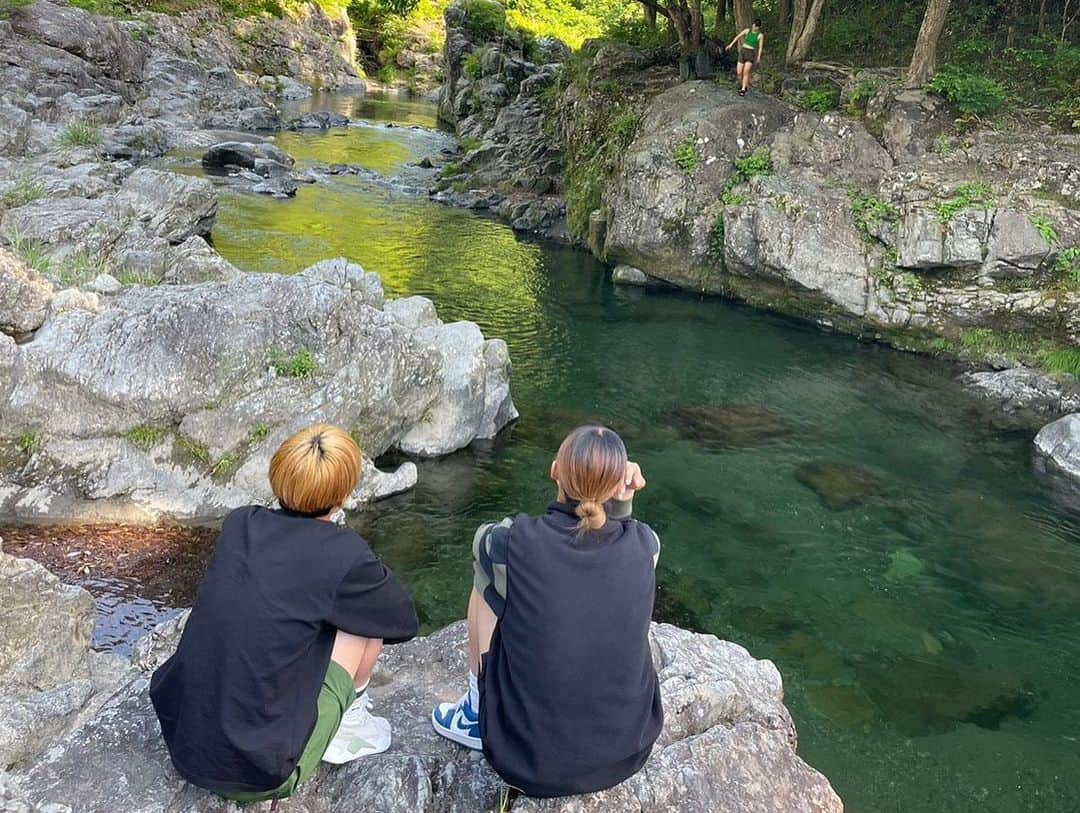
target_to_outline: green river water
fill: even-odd
[[[479,521],[543,508],[552,493],[547,466],[564,432],[585,421],[600,420],[619,430],[650,481],[635,509],[663,538],[656,617],[732,640],[778,665],[799,733],[801,756],[829,777],[851,811],[1080,811],[1080,575],[1080,514],[1054,498],[1034,474],[1030,432],[995,430],[948,366],[716,300],[614,288],[604,267],[584,252],[519,240],[506,226],[353,176],[336,176],[281,202],[223,186],[214,244],[243,270],[292,273],[321,258],[343,255],[380,274],[388,296],[419,294],[433,298],[443,320],[468,319],[508,342],[514,364],[513,393],[522,418],[505,436],[442,460],[421,462],[418,489],[368,509],[350,520],[413,591],[428,630],[462,617],[470,578],[469,539]],[[316,100],[373,124],[313,134],[281,134],[276,141],[304,167],[314,162],[358,164],[388,175],[451,142],[434,127],[431,105],[373,100]]]

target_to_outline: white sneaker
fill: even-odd
[[[374,716],[370,713],[371,699],[366,691],[359,695],[343,716],[341,723],[322,758],[323,761],[331,764],[344,764],[364,756],[374,755],[385,751],[391,746],[391,727],[389,721],[384,718]]]

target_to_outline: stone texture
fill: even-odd
[[[1080,385],[1070,376],[1062,376],[1058,379],[1052,378],[1037,370],[1022,367],[1003,370],[966,373],[961,379],[966,386],[987,400],[997,408],[1009,414],[1027,413],[1044,418],[1061,416],[1067,413],[1080,411]]]
[[[218,202],[213,186],[208,180],[141,167],[126,179],[116,199],[129,205],[135,218],[144,223],[151,233],[174,244],[181,243],[190,237],[209,235],[216,217]]]
[[[24,334],[36,330],[44,320],[47,307],[53,295],[52,285],[27,265],[11,250],[0,246],[0,332],[12,335]]]
[[[510,363],[504,342],[487,341],[472,322],[410,328],[383,310],[383,294],[377,276],[343,259],[321,262],[296,276],[240,275],[225,282],[151,287],[134,286],[106,299],[73,289],[54,297],[51,313],[32,343],[18,346],[8,364],[11,374],[0,412],[3,439],[32,431],[43,440],[40,449],[21,470],[0,475],[3,508],[25,517],[62,517],[90,511],[100,518],[197,517],[220,516],[233,505],[269,499],[265,473],[271,451],[291,432],[314,421],[336,422],[358,435],[365,452],[373,458],[393,447],[424,455],[441,455],[495,434],[516,415],[509,392]],[[161,443],[139,447],[127,437],[137,427],[155,427]]]
[[[843,806],[826,779],[797,758],[795,729],[782,701],[781,677],[771,662],[755,660],[740,646],[664,625],[653,625],[651,640],[666,711],[665,727],[649,761],[640,773],[611,790],[582,796],[545,800],[519,798],[512,810],[572,813],[633,809],[651,813],[672,810],[787,811],[813,813],[839,812]],[[395,738],[389,752],[341,767],[321,766],[317,775],[292,798],[279,805],[283,813],[461,811],[489,810],[497,807],[501,784],[481,756],[439,738],[431,729],[429,715],[433,704],[458,696],[466,668],[464,622],[459,622],[429,637],[385,649],[370,688],[377,713],[390,718]],[[136,810],[169,812],[235,810],[232,806],[179,780],[169,763],[147,695],[147,673],[168,655],[183,625],[183,618],[168,622],[137,647],[133,662],[144,671],[122,686],[97,716],[20,773],[21,792],[28,803],[74,805],[84,813]]]
[[[1074,413],[1061,418],[1049,424],[1039,431],[1034,442],[1036,450],[1047,458],[1062,473],[1076,481],[1080,481],[1080,413]]]

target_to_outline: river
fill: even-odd
[[[246,271],[292,273],[321,258],[344,255],[378,273],[389,296],[420,294],[434,299],[443,320],[468,319],[508,342],[514,364],[513,393],[522,418],[505,436],[442,460],[421,462],[418,489],[360,512],[351,521],[414,593],[425,630],[462,617],[470,578],[469,541],[478,522],[542,508],[552,495],[547,466],[564,432],[581,423],[598,419],[619,430],[650,481],[635,509],[663,538],[656,617],[735,641],[780,667],[804,758],[829,777],[851,811],[1080,811],[1080,699],[1075,672],[1080,660],[1080,514],[1052,496],[1032,471],[1031,432],[999,429],[957,382],[954,367],[713,299],[612,287],[604,267],[585,252],[520,240],[504,225],[353,175],[340,175],[301,189],[293,200],[273,200],[223,185],[214,242],[225,257]],[[318,99],[312,107],[337,109],[369,123],[323,133],[281,133],[277,142],[304,166],[314,162],[359,164],[389,176],[449,142],[435,127],[431,105],[371,99]],[[185,171],[199,171],[191,155],[171,160]]]

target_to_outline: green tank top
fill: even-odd
[[[760,36],[760,32],[755,32],[751,30],[747,32],[744,38],[744,47],[751,49],[755,49],[757,48]]]

